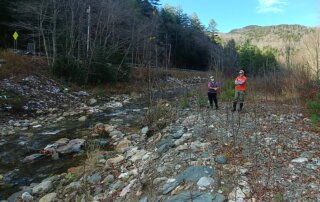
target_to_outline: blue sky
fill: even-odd
[[[320,26],[320,0],[160,0],[162,5],[168,4],[169,5],[182,8],[184,12],[190,15],[196,13],[200,19],[203,25],[207,26],[210,20],[213,19],[217,22],[217,28],[219,32],[228,32],[235,28],[239,28],[250,25],[258,25],[262,26],[284,24],[299,24],[309,26]]]

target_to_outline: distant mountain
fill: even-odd
[[[227,33],[217,33],[225,42],[229,40],[234,39],[237,44],[241,44],[249,40],[251,44],[255,45],[261,48],[268,46],[281,50],[285,43],[289,42],[298,45],[303,37],[313,32],[315,28],[299,25],[288,25],[282,24],[284,25],[264,26],[251,25],[239,29],[235,29]]]

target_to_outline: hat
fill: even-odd
[[[244,72],[244,70],[240,70],[239,73],[239,74],[243,74]]]

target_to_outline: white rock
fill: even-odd
[[[201,177],[197,183],[197,184],[199,187],[199,189],[203,190],[207,188],[211,185],[213,185],[214,181],[212,178],[206,177]]]
[[[33,196],[29,193],[28,192],[24,192],[21,197],[24,202],[31,202],[33,200]]]
[[[97,101],[97,100],[93,98],[92,97],[89,101],[89,104],[92,105],[98,102]]]
[[[299,157],[299,158],[294,159],[290,162],[297,163],[303,163],[308,161],[308,159],[303,157]]]
[[[83,116],[79,118],[78,121],[83,122],[87,120],[87,116]]]
[[[147,134],[147,133],[149,130],[148,126],[147,126],[143,128],[142,127],[141,132],[143,134]]]
[[[241,189],[242,188],[236,187],[230,194],[229,192],[228,199],[229,199],[228,202],[242,202],[246,201],[243,199],[246,197],[244,193]]]

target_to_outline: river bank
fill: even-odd
[[[72,158],[76,158],[82,152],[83,161],[77,165],[70,165],[61,172],[18,186],[22,190],[10,196],[7,200],[42,201],[163,201],[271,201],[317,201],[320,197],[319,175],[320,171],[319,134],[313,131],[311,121],[300,110],[298,106],[282,105],[257,101],[246,104],[243,112],[230,113],[230,103],[222,102],[218,111],[200,107],[197,103],[197,97],[190,97],[187,105],[181,106],[177,105],[177,100],[154,102],[154,114],[159,115],[151,128],[146,126],[147,120],[142,118],[149,109],[142,105],[137,106],[136,99],[123,95],[107,102],[103,101],[98,106],[83,102],[85,106],[73,109],[59,111],[58,115],[46,116],[53,117],[48,123],[61,118],[66,125],[73,125],[64,121],[69,118],[77,123],[86,123],[94,113],[100,118],[105,113],[115,115],[107,119],[92,119],[83,131],[77,124],[69,130],[78,135],[64,141],[58,135],[50,144],[58,143],[50,151],[58,151],[59,157],[64,158],[61,151],[72,150]],[[15,131],[29,129],[36,125],[44,125],[41,121],[37,124],[22,125],[26,122],[12,121],[7,128],[8,133],[1,137],[13,135],[22,136]],[[105,147],[93,143],[96,139],[104,139],[109,145]],[[77,150],[82,143],[80,136],[84,137],[86,150]],[[112,105],[112,111],[106,113],[102,107]],[[10,176],[7,171],[2,177],[2,181]],[[76,144],[67,145],[76,138]],[[44,144],[38,148],[45,149],[48,144]],[[56,130],[43,130],[52,134]],[[115,110],[121,104],[120,111]],[[26,123],[34,123],[33,119]],[[40,115],[36,120],[42,120]],[[36,133],[30,136],[40,136]],[[28,165],[40,161],[36,160]]]

